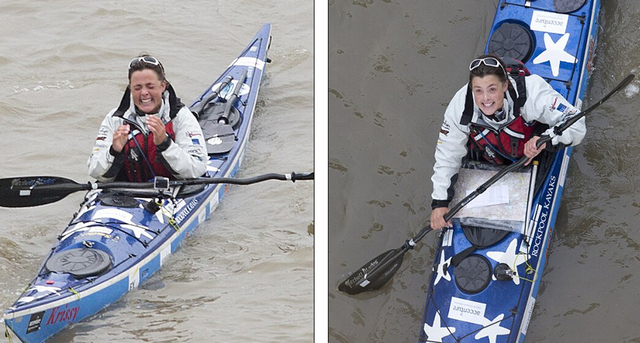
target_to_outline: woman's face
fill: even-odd
[[[503,107],[504,92],[506,92],[508,87],[507,82],[502,83],[499,78],[495,75],[490,74],[482,77],[477,76],[473,77],[471,85],[474,98],[476,104],[485,115],[492,115]]]
[[[162,95],[166,88],[166,82],[160,80],[157,75],[156,72],[150,69],[145,69],[136,71],[131,74],[130,87],[131,94],[133,98],[134,103],[139,110],[147,114],[153,113],[157,113],[160,109],[162,102]]]

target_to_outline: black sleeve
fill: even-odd
[[[103,176],[103,177],[108,178],[112,178],[116,177],[119,172],[122,168],[124,164],[124,161],[125,157],[124,152],[117,152],[113,149],[112,145],[109,150],[109,152],[113,157],[114,155],[114,160],[111,166]]]

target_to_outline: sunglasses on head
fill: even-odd
[[[469,67],[469,71],[472,71],[477,68],[482,64],[483,64],[489,67],[497,68],[501,68],[505,76],[507,76],[507,74],[503,66],[502,65],[496,58],[492,57],[486,57],[484,58],[475,59],[470,63]]]
[[[161,63],[155,57],[149,56],[140,56],[142,57],[137,57],[131,60],[129,64],[129,69],[130,69],[136,64],[140,62],[141,62],[149,64],[156,66],[160,66],[160,67],[164,72],[164,69]]]

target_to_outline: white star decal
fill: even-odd
[[[513,280],[516,285],[519,285],[520,279],[518,276],[518,266],[527,261],[526,254],[524,258],[516,258],[520,255],[516,251],[517,239],[513,239],[509,245],[506,252],[499,252],[497,251],[487,252],[487,256],[492,259],[500,263],[504,263],[514,269],[513,271],[514,273]],[[493,276],[494,281],[496,276]]]
[[[83,214],[96,208],[96,207],[95,203],[92,203],[91,206],[83,206],[80,211],[76,214],[75,218],[80,218]]]
[[[58,291],[62,290],[58,287],[50,286],[45,286],[37,285],[29,288],[31,290],[36,290],[36,294],[31,296],[21,297],[23,298],[18,299],[17,303],[27,303],[43,297],[49,294],[54,293],[59,295]]]
[[[449,259],[445,260],[445,254],[444,250],[442,250],[440,262],[437,266],[437,271],[436,278],[434,282],[434,286],[438,284],[439,280],[443,278],[447,280],[447,281],[451,281],[451,277],[450,273],[448,273],[446,269],[450,264],[451,260],[451,256]]]
[[[443,338],[451,334],[455,333],[456,329],[454,327],[450,328],[444,327],[441,326],[441,319],[439,313],[440,312],[436,312],[434,320],[432,327],[425,323],[423,329],[429,340],[429,342],[442,342]]]
[[[165,223],[164,218],[163,211],[161,208],[159,211],[155,213],[156,217],[157,218],[159,222],[164,224]]]
[[[37,285],[32,287],[32,289],[34,289],[39,293],[54,293],[58,294],[58,291],[61,290],[59,287],[49,286],[43,286]]]
[[[570,33],[566,33],[555,43],[549,34],[545,32],[544,39],[546,50],[536,57],[533,61],[534,64],[539,64],[549,61],[552,71],[552,73],[556,78],[559,74],[560,62],[566,62],[574,64],[578,61],[576,58],[564,50],[570,37]]]
[[[136,238],[140,238],[143,235],[149,239],[153,239],[153,236],[149,234],[146,230],[146,228],[127,224],[121,224],[121,227],[124,228],[128,229],[132,231]]]
[[[476,334],[475,339],[478,340],[481,338],[487,337],[491,343],[495,343],[498,335],[505,335],[510,333],[510,329],[499,326],[499,322],[503,319],[504,315],[505,314],[501,314],[492,321],[487,320],[487,322],[481,330]]]
[[[89,230],[90,227],[95,225],[97,226],[95,223],[91,222],[82,222],[75,224],[63,232],[63,235],[60,240],[64,240],[69,237],[74,233],[81,230],[85,231]]]

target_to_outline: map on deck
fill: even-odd
[[[527,200],[531,176],[530,172],[510,172],[504,176],[471,202],[461,209],[454,217],[459,219],[463,225],[470,225],[522,232],[524,225],[527,209]],[[494,170],[486,170],[461,168],[458,175],[458,179],[455,188],[455,195],[452,204],[459,202],[498,172]]]

